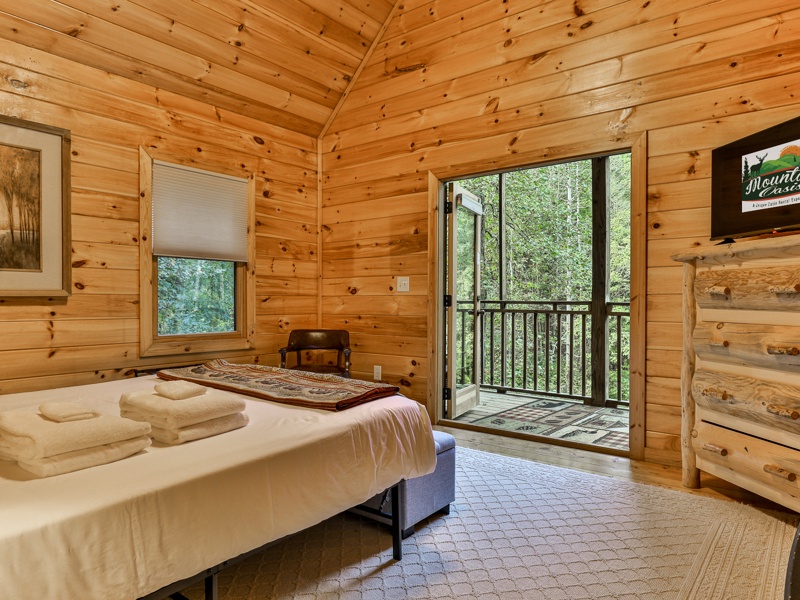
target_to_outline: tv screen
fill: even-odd
[[[800,117],[733,142],[712,151],[711,239],[736,238],[796,228],[800,228],[800,150]]]

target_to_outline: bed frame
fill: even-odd
[[[249,558],[287,539],[287,537],[273,541],[210,568],[192,577],[181,580],[153,592],[138,600],[163,600],[167,598],[174,600],[190,600],[180,592],[200,581],[204,581],[204,600],[219,600],[218,583],[218,575],[225,569]],[[391,514],[387,514],[380,509],[362,505],[358,508],[365,512],[390,519],[393,544],[393,558],[398,561],[402,559],[402,544],[403,534],[401,525],[404,521],[403,513],[405,504],[402,499],[403,487],[398,483],[388,490],[390,498]]]

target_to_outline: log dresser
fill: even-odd
[[[672,258],[683,263],[683,359],[681,375],[683,486],[699,488],[701,470],[726,480],[796,511],[800,511],[800,340],[800,234],[694,248]]]

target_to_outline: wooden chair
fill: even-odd
[[[349,346],[349,332],[345,330],[313,330],[303,329],[290,332],[287,346],[279,349],[281,360],[280,367],[304,371],[339,375],[348,378],[350,377],[350,358],[351,350]],[[337,350],[338,354],[336,364],[326,364],[302,363],[302,355],[304,351],[317,351],[320,350]],[[296,352],[297,356],[296,366],[286,367],[287,352]]]

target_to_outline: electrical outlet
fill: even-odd
[[[397,292],[410,292],[410,282],[409,277],[405,276],[397,277]]]
[[[382,369],[380,365],[374,365],[373,368],[373,378],[376,382],[381,380],[382,373]]]

